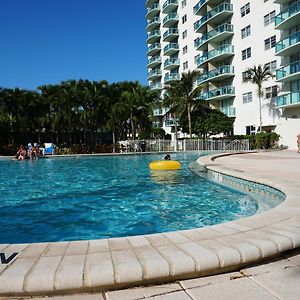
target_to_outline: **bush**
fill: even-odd
[[[252,135],[250,140],[251,148],[254,149],[272,149],[276,147],[280,137],[280,135],[274,132],[262,132],[257,134],[253,136]]]

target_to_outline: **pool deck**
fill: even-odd
[[[282,204],[266,212],[249,217],[205,228],[142,236],[86,241],[28,244],[0,245],[1,262],[0,267],[0,296],[35,295],[58,295],[113,290],[148,284],[169,282],[240,270],[252,264],[280,255],[285,251],[300,247],[300,155],[293,151],[241,154],[218,157],[219,154],[203,157],[198,160],[199,164],[212,171],[271,186],[285,193],[286,199]],[[300,279],[299,258],[297,255],[298,268],[297,272]],[[163,299],[176,299],[171,296]],[[194,299],[182,297],[178,299]],[[225,275],[210,278],[220,278]],[[111,295],[108,299],[114,299]],[[262,292],[261,298],[265,297]]]

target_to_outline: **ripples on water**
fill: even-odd
[[[192,173],[188,168],[189,163],[199,157],[200,153],[188,153],[184,154],[173,154],[172,159],[179,160],[182,164],[182,169],[178,171],[151,172],[148,167],[149,161],[161,159],[163,155],[110,156],[105,157],[41,159],[36,161],[0,161],[0,191],[1,195],[0,210],[0,243],[10,243],[56,241],[88,239],[115,237],[163,232],[207,226],[254,214],[257,210],[257,203],[250,197],[242,193],[212,183]]]

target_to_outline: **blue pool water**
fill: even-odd
[[[35,161],[20,161],[4,160],[0,161],[0,192],[1,196],[0,209],[0,243],[15,243],[74,240],[116,237],[163,232],[207,226],[251,215],[257,211],[258,205],[251,197],[237,191],[217,185],[194,174],[188,168],[188,164],[199,157],[200,153],[188,153],[184,154],[172,154],[172,159],[179,160],[182,164],[181,171],[150,172],[148,165],[151,161],[161,159],[163,155],[108,156],[104,157],[42,159]]]

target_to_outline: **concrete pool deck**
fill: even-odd
[[[218,154],[200,158],[198,162],[207,169],[217,173],[221,173],[274,187],[286,194],[286,200],[278,206],[266,212],[249,217],[205,228],[141,236],[88,241],[29,244],[0,245],[1,258],[0,271],[0,296],[29,295],[44,295],[103,291],[147,284],[169,282],[183,279],[199,277],[231,271],[239,270],[250,264],[262,261],[288,250],[300,247],[300,154],[291,151],[243,154],[218,157]]]

